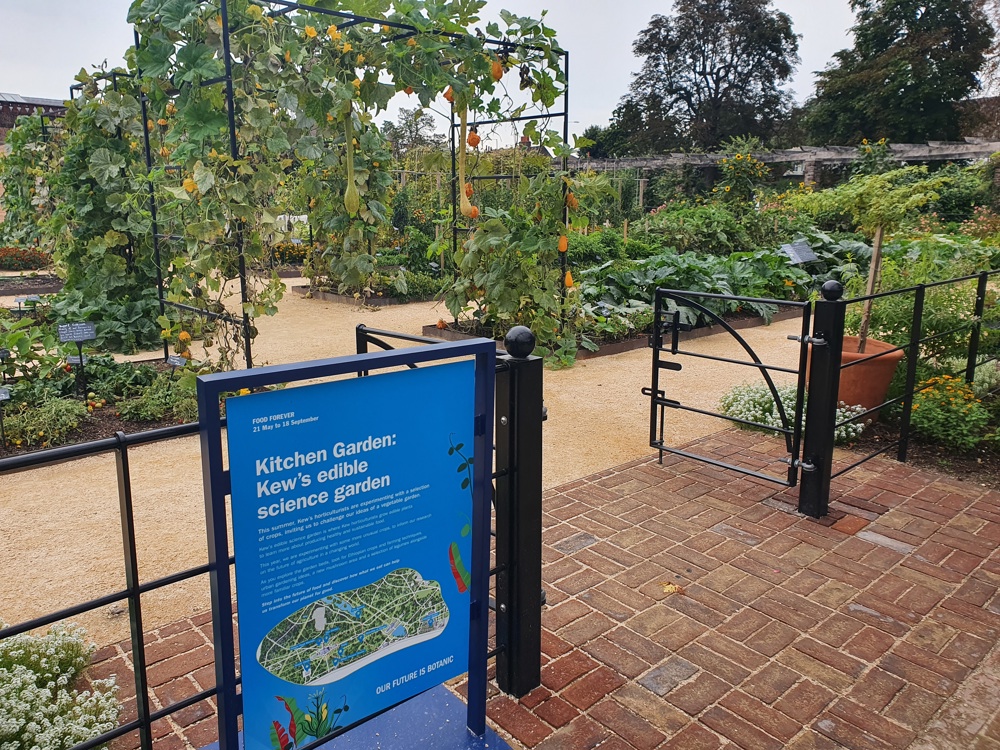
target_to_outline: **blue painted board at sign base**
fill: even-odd
[[[472,487],[475,363],[466,361],[228,398],[227,415],[244,720],[247,750],[263,750],[302,745],[341,727],[353,724],[465,672],[468,668],[470,605],[468,564],[471,558]]]
[[[437,686],[394,708],[345,734],[331,740],[321,746],[323,750],[510,750],[510,745],[489,728],[481,738],[471,734],[465,725],[466,705],[444,686]],[[218,750],[218,743],[214,743],[201,750]]]

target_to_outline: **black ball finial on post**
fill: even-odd
[[[844,285],[835,280],[827,280],[821,287],[821,293],[824,299],[832,302],[842,298],[844,291]]]
[[[504,344],[506,350],[509,355],[517,359],[527,359],[531,354],[535,346],[536,342],[535,336],[529,328],[525,326],[515,326],[505,335]]]

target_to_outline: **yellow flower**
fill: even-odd
[[[365,59],[364,55],[359,53],[357,56],[357,62],[359,65],[364,63]]]
[[[197,189],[197,183],[190,177],[188,177],[183,180],[182,185],[185,191],[189,193],[194,193]]]
[[[345,53],[352,51],[353,48],[351,43],[349,42],[345,42],[342,47],[342,52]]]
[[[355,78],[353,82],[352,82],[355,88],[360,88],[361,84],[361,80],[359,78]]]
[[[728,193],[731,189],[731,187],[727,185],[727,186],[724,187],[724,191]]]
[[[342,35],[335,24],[331,24],[327,30],[327,34],[331,40],[336,41],[340,39]]]
[[[291,62],[291,54],[289,50],[286,50],[284,54],[284,58],[286,62]]]
[[[303,29],[306,36],[311,39],[317,37],[317,31],[315,27],[308,25]]]
[[[332,114],[331,113],[327,113],[326,118],[328,122],[333,122],[334,120],[334,118]]]
[[[790,279],[786,279],[785,281],[784,279],[784,285],[788,287],[793,287],[795,282]]]
[[[241,388],[238,393],[238,395],[247,395],[250,393],[250,389],[246,388]]]
[[[191,334],[186,331],[181,331],[178,335],[178,340],[182,343],[189,343],[192,339]]]
[[[866,138],[865,137],[862,141],[862,145],[868,145],[868,139]]]
[[[742,160],[743,157],[742,154],[738,154],[734,157],[737,161]]]

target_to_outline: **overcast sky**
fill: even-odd
[[[121,62],[123,50],[132,44],[132,30],[125,20],[129,0],[0,0],[0,91],[40,97],[65,98],[77,70],[107,61],[113,65]],[[490,0],[486,8],[504,8],[515,13],[537,17],[540,8],[548,8],[547,24],[557,30],[559,43],[571,53],[571,131],[579,133],[590,124],[605,125],[639,65],[631,50],[633,41],[655,13],[669,13],[673,4],[666,0]],[[849,46],[848,31],[854,20],[846,0],[772,0],[775,7],[788,13],[800,38],[801,63],[791,88],[800,103],[812,92],[815,72],[824,68],[835,51]]]

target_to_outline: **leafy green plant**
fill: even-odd
[[[116,404],[119,416],[129,421],[157,421],[172,417],[180,421],[192,421],[192,416],[197,420],[197,403],[193,390],[193,377],[176,378],[168,372],[162,372],[147,386],[130,389],[125,398]]]
[[[789,425],[783,424],[778,406],[769,388],[764,383],[745,383],[734,387],[720,398],[720,410],[722,414],[769,427],[780,428],[790,427],[794,418],[794,412],[797,390],[794,385],[779,385],[775,387]],[[860,416],[866,410],[862,407],[849,405],[839,402],[835,419],[839,426],[835,428],[834,439],[837,444],[848,443],[858,438],[871,421],[846,421]],[[739,424],[744,429],[768,431],[766,427],[757,427],[753,425]]]
[[[763,145],[758,138],[733,138],[721,147],[722,153],[727,154],[719,160],[718,165],[721,174],[719,180],[712,191],[724,200],[750,202],[754,197],[759,185],[766,181],[770,175],[770,169],[765,163],[754,156],[752,152],[764,150]]]
[[[649,219],[648,237],[681,253],[690,251],[707,254],[726,255],[737,250],[744,250],[751,247],[751,242],[740,220],[733,211],[719,202],[695,203],[684,201],[671,201],[650,212]]]
[[[940,375],[922,382],[914,393],[910,425],[913,431],[928,441],[962,451],[972,450],[982,439],[990,418],[989,412],[975,395],[972,387],[955,376]]]
[[[4,422],[6,438],[9,444],[15,446],[39,446],[46,447],[64,442],[66,436],[78,427],[80,422],[86,419],[88,414],[86,405],[82,401],[68,398],[51,398],[30,406],[24,402],[15,410],[6,412]]]
[[[100,398],[111,400],[150,385],[157,376],[155,369],[145,364],[136,364],[129,362],[117,362],[112,355],[91,355],[86,366],[86,379],[88,390],[93,392]]]
[[[24,634],[0,640],[0,746],[6,750],[67,750],[117,727],[121,707],[116,697],[117,688],[114,678],[91,681],[91,690],[79,691],[73,688],[87,665],[96,647],[86,642],[86,634],[82,629],[71,626],[55,625],[43,636]]]

